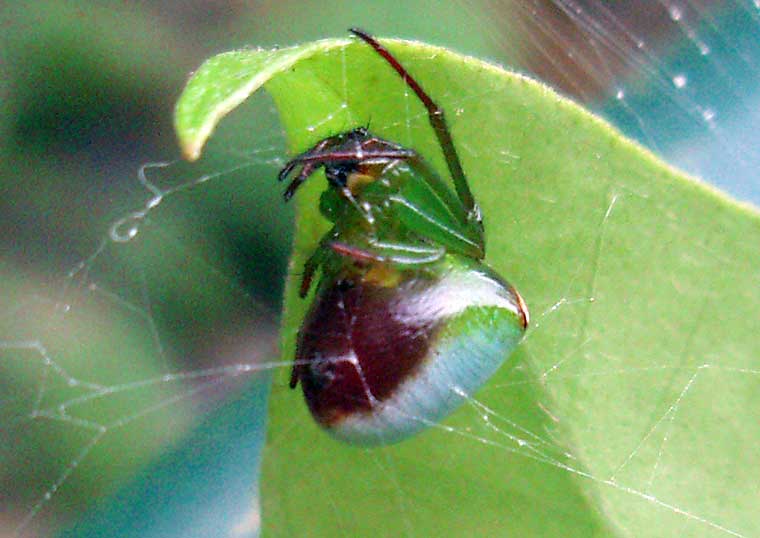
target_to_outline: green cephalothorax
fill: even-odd
[[[373,38],[360,30],[352,30],[392,66],[428,109],[430,120],[443,150],[454,185],[453,191],[415,151],[375,136],[363,126],[322,140],[287,164],[279,175],[280,181],[293,176],[284,194],[287,201],[314,172],[323,169],[329,185],[320,198],[320,213],[333,224],[305,264],[300,293],[305,298],[316,273],[321,273],[315,299],[300,329],[291,386],[300,382],[315,419],[337,437],[356,443],[373,444],[398,441],[445,417],[487,380],[517,345],[528,325],[528,310],[518,293],[482,262],[486,250],[481,216],[467,182],[441,110],[389,52]]]

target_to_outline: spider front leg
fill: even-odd
[[[408,160],[416,157],[416,153],[397,144],[373,136],[363,126],[322,140],[305,152],[293,158],[283,167],[278,176],[279,181],[283,181],[300,166],[300,171],[286,188],[284,195],[286,201],[290,199],[298,188],[318,169],[324,167],[327,172],[327,179],[332,185],[341,189],[350,188],[346,179],[362,164],[376,164],[398,160]]]
[[[299,186],[323,164],[318,161],[306,161],[305,159],[313,155],[317,155],[333,142],[334,137],[322,140],[306,152],[290,160],[282,169],[278,175],[278,181],[283,181],[296,167],[301,166],[301,170],[298,174],[288,185],[284,193],[284,197],[285,201],[289,201],[295,193]]]

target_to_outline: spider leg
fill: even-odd
[[[335,137],[331,137],[322,140],[305,152],[298,155],[286,163],[279,173],[278,176],[278,181],[282,181],[298,166],[303,164],[304,162],[303,158],[312,155],[317,154],[323,150],[324,148],[335,144]]]
[[[305,182],[307,178],[313,174],[322,164],[311,162],[303,165],[299,173],[288,185],[283,195],[286,202],[289,201],[295,193],[299,186]],[[291,161],[288,166],[292,165],[288,172],[292,171],[299,163]]]
[[[356,199],[351,191],[348,187],[343,186],[339,189],[342,195],[356,210],[363,218],[366,222],[367,226],[371,229],[374,225],[375,219],[370,210],[362,206]]]
[[[442,258],[446,252],[444,248],[433,246],[420,242],[393,242],[373,240],[360,246],[337,241],[330,241],[327,246],[340,255],[351,259],[360,265],[369,265],[374,262],[391,263],[404,268],[417,266],[434,262]]]
[[[326,256],[329,251],[330,240],[337,235],[334,228],[323,237],[318,246],[304,264],[302,277],[299,292],[300,298],[305,298],[309,291],[315,273],[325,261]]]
[[[360,148],[339,149],[301,156],[296,159],[299,164],[317,163],[325,165],[349,162],[364,162],[374,160],[410,160],[418,155],[412,150],[401,148],[376,149],[358,147]]]
[[[321,264],[323,256],[321,247],[304,263],[304,269],[299,290],[299,297],[304,298],[306,297],[311,286],[314,274]]]
[[[293,159],[288,161],[285,165],[280,171],[278,175],[278,181],[282,182],[298,165],[299,163],[297,159]]]
[[[342,256],[350,258],[356,262],[362,264],[368,264],[372,262],[381,262],[386,260],[383,257],[370,251],[341,242],[334,241],[329,243],[329,246],[333,251]]]
[[[427,110],[429,121],[437,137],[447,163],[458,197],[466,209],[469,219],[477,223],[482,228],[481,214],[470,189],[442,109],[423,89],[420,85],[388,50],[373,37],[363,30],[351,27],[350,31],[369,45],[393,68],[406,84],[417,96]]]
[[[314,152],[308,152],[297,157],[288,162],[278,175],[278,179],[282,181],[300,165],[301,170],[288,186],[284,194],[285,200],[289,200],[294,195],[296,190],[317,170],[321,167],[346,163],[363,163],[375,161],[408,160],[418,157],[414,151],[402,148],[391,147],[387,148],[365,148],[359,146],[346,149],[340,148],[323,151],[321,149]]]

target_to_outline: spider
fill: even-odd
[[[517,345],[528,326],[528,309],[517,291],[485,264],[485,235],[480,209],[474,199],[442,110],[400,63],[377,39],[356,28],[349,31],[373,48],[423,103],[445,159],[454,187],[453,191],[416,151],[374,135],[363,126],[325,138],[287,163],[279,174],[280,182],[292,177],[283,195],[287,202],[316,171],[323,169],[328,184],[319,201],[320,213],[333,224],[305,263],[299,296],[307,297],[316,272],[321,271],[315,296],[299,330],[290,387],[300,383],[314,420],[336,437],[356,444],[382,444],[400,441],[445,418],[471,393],[485,383]]]

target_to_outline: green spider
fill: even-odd
[[[407,71],[374,37],[354,28],[351,32],[371,46],[401,77],[423,103],[444,154],[455,187],[454,192],[415,151],[375,136],[362,126],[324,139],[286,164],[279,175],[280,181],[293,176],[284,194],[287,201],[314,172],[323,168],[329,185],[320,198],[320,213],[333,224],[305,264],[299,295],[306,298],[316,271],[322,271],[315,297],[299,331],[290,387],[301,383],[308,406],[317,422],[338,438],[357,444],[382,444],[400,441],[443,419],[486,382],[518,344],[528,325],[528,309],[519,294],[483,262],[485,242],[481,213],[470,190],[442,111]]]

